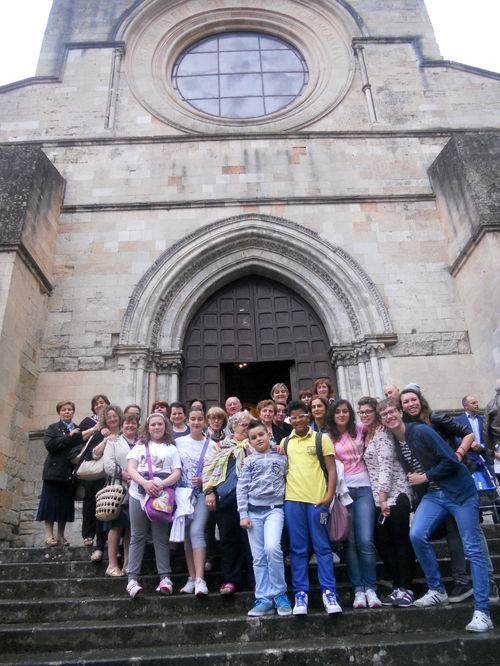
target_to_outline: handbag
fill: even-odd
[[[141,499],[141,505],[150,521],[159,521],[168,524],[172,523],[175,509],[175,491],[171,486],[163,489],[158,497],[153,497],[148,495]],[[146,454],[148,465],[149,479],[154,481],[149,445],[145,443]]]
[[[224,509],[236,503],[236,489],[238,478],[236,471],[236,460],[234,463],[226,472],[226,477],[224,481],[216,486],[215,488],[217,503],[217,509]]]
[[[102,457],[98,459],[85,460],[80,463],[76,470],[76,477],[81,480],[90,481],[105,478],[104,462]]]
[[[342,503],[338,497],[336,497],[331,511],[327,523],[329,538],[331,542],[337,542],[344,541],[348,538],[350,533],[352,520],[351,515],[346,507]]]
[[[121,467],[116,464],[113,476],[107,477],[106,485],[96,493],[96,510],[95,515],[98,520],[109,522],[118,518],[121,511],[121,506],[126,494],[126,491],[121,482]]]

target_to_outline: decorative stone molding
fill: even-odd
[[[396,341],[389,316],[380,294],[361,266],[347,253],[324,240],[316,233],[298,224],[271,216],[247,214],[233,217],[205,226],[182,239],[158,258],[138,283],[131,297],[122,324],[117,351],[130,345],[153,350],[161,349],[170,352],[181,349],[189,321],[207,297],[219,288],[240,277],[252,273],[269,277],[285,284],[305,298],[322,318],[331,345],[350,345],[375,340],[380,336],[386,341]]]
[[[352,39],[366,34],[366,28],[357,14],[346,1],[332,2],[313,0],[276,0],[271,4],[257,0],[244,6],[231,0],[186,0],[166,3],[161,0],[139,5],[127,15],[116,33],[116,39],[126,42],[125,66],[129,83],[138,102],[157,118],[178,129],[191,133],[215,132],[236,133],[265,130],[282,131],[300,128],[315,122],[338,105],[350,87],[355,72],[355,60],[351,45]],[[309,81],[302,95],[287,107],[264,117],[245,119],[218,118],[199,111],[180,99],[172,84],[171,72],[177,58],[192,43],[216,33],[239,30],[253,30],[278,36],[295,46],[305,58],[309,72]]]

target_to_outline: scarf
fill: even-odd
[[[202,471],[202,488],[204,492],[209,487],[215,487],[224,481],[226,477],[227,467],[230,456],[234,455],[236,462],[235,467],[237,476],[239,476],[246,456],[253,452],[254,449],[249,445],[247,439],[240,443],[235,441],[230,438],[226,439],[216,444],[211,453],[205,460]]]

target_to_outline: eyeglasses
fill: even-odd
[[[223,417],[221,416],[209,416],[208,419],[211,420],[223,420]]]
[[[381,419],[384,419],[397,413],[398,413],[399,410],[396,408],[392,408],[380,413],[379,414],[379,415]]]
[[[303,419],[308,417],[308,415],[306,414],[302,414],[300,415],[290,416],[289,419],[290,421],[294,421]]]
[[[366,409],[368,410],[358,411],[359,416],[366,416],[374,413],[376,411],[372,409]]]
[[[243,427],[248,427],[249,423],[250,422],[242,422],[244,423],[239,423],[235,424],[235,425]]]

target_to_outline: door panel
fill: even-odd
[[[195,396],[203,397],[210,404],[222,404],[225,399],[224,374],[228,372],[232,382],[235,378],[226,364],[221,374],[220,364],[257,363],[254,371],[249,368],[244,372],[250,382],[262,382],[262,398],[268,397],[271,386],[278,380],[275,375],[285,367],[290,381],[292,396],[296,396],[300,388],[310,386],[318,376],[325,376],[335,383],[334,373],[328,357],[329,347],[323,325],[315,313],[303,299],[283,285],[262,277],[248,276],[225,287],[212,296],[194,316],[186,334],[184,344],[185,365],[181,381],[181,399],[189,399]],[[249,388],[249,399],[254,400],[256,391]],[[270,374],[265,372],[266,365],[262,362],[267,362]],[[245,391],[243,381],[240,390]]]

